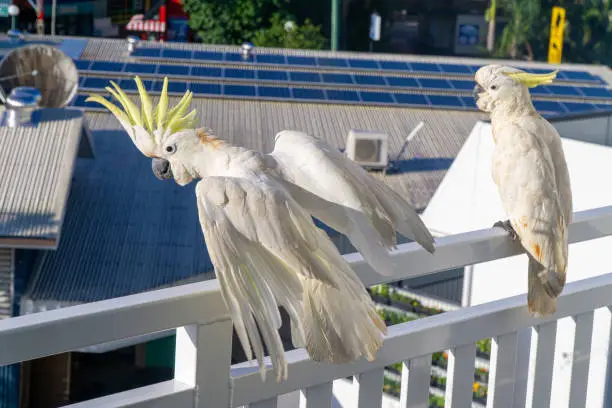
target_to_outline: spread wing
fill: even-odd
[[[263,377],[266,371],[263,364],[264,342],[268,349],[277,378],[286,378],[287,369],[282,342],[278,332],[282,322],[277,306],[283,306],[291,318],[293,343],[300,346],[305,345],[312,358],[335,362],[343,356],[352,359],[365,354],[374,341],[367,340],[372,335],[375,319],[371,314],[374,307],[362,284],[324,232],[316,227],[311,218],[281,186],[263,176],[256,179],[221,177],[204,178],[198,184],[196,190],[200,220],[208,248],[220,285],[223,297],[233,319],[238,336],[249,360],[254,350]],[[348,323],[328,325],[328,320]],[[382,342],[381,333],[377,339]]]
[[[392,274],[392,267],[387,250],[396,247],[396,231],[420,244],[430,252],[434,252],[433,237],[416,212],[407,201],[383,182],[368,174],[363,168],[323,142],[304,133],[296,131],[284,131],[277,134],[274,151],[267,156],[286,186],[300,203],[314,216],[336,230],[346,235],[369,263],[380,273]],[[333,210],[327,203],[335,203]]]
[[[553,162],[548,147],[538,137],[517,126],[499,129],[493,161],[493,176],[498,187],[502,203],[518,236],[530,256],[530,306],[534,302],[538,302],[539,289],[533,285],[543,285],[542,290],[551,298],[555,298],[561,291],[565,282],[568,252],[567,229],[567,221],[563,213]],[[512,136],[503,134],[508,131]]]

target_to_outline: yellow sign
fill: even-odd
[[[551,26],[550,31],[550,37],[548,58],[548,62],[552,64],[561,64],[564,33],[565,19],[566,10],[564,8],[555,6],[552,10]]]

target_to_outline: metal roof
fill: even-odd
[[[22,299],[22,313],[127,295],[190,279],[212,278],[212,274],[198,276],[212,269],[199,224],[194,193],[195,183],[183,188],[171,182],[161,182],[154,177],[148,160],[140,154],[111,114],[91,112],[86,115],[96,149],[95,160],[77,159],[64,225],[62,241],[57,250],[47,252]],[[379,130],[389,133],[390,154],[395,157],[408,133],[422,119],[425,123],[423,129],[411,142],[404,158],[415,158],[421,164],[431,162],[432,170],[415,169],[387,175],[377,174],[419,207],[425,206],[472,128],[483,115],[467,113],[378,108],[343,105],[291,104],[257,101],[194,99],[193,105],[200,113],[200,124],[209,126],[228,141],[265,152],[272,150],[275,133],[284,129],[300,129],[326,140],[335,147],[343,147],[348,130],[352,128]],[[333,238],[343,253],[352,251],[351,243],[336,234]],[[411,161],[405,161],[404,166],[411,167]],[[178,103],[178,98],[172,98],[171,103]]]
[[[14,128],[0,125],[0,172],[2,179],[0,186],[0,247],[53,248],[57,246],[61,230],[74,162],[77,155],[84,115],[80,110],[43,109],[38,111],[40,120],[36,126],[25,126]]]

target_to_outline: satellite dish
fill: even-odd
[[[77,94],[79,77],[77,69],[72,59],[55,47],[39,44],[33,44],[16,48],[5,56],[0,62],[0,85],[5,95],[9,95],[13,88],[26,86],[38,89],[41,95],[39,107],[60,108],[69,105]]]

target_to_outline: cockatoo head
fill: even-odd
[[[475,80],[477,84],[474,90],[474,95],[478,108],[485,112],[493,112],[497,106],[504,106],[508,107],[515,103],[524,103],[530,101],[530,95],[528,89],[544,84],[552,82],[556,76],[558,71],[556,70],[550,73],[542,74],[533,74],[515,68],[499,65],[488,65],[480,68],[475,75]]]
[[[105,89],[119,102],[121,108],[108,101],[104,96],[92,94],[85,100],[99,103],[105,107],[115,116],[126,131],[138,149],[146,156],[152,158],[152,170],[159,179],[173,179],[180,185],[188,184],[193,178],[192,170],[187,167],[190,152],[195,151],[189,147],[198,142],[198,132],[195,128],[197,111],[193,110],[187,114],[192,98],[192,93],[188,90],[176,106],[168,110],[168,77],[164,78],[163,86],[158,104],[154,109],[150,98],[139,76],[135,77],[140,99],[140,107],[136,106],[122,89],[114,82],[110,81],[112,86]]]

